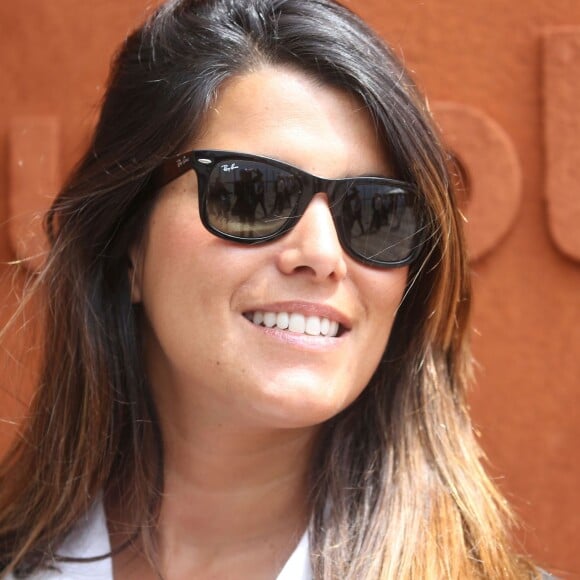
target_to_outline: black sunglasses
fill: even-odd
[[[252,244],[272,241],[282,236],[296,224],[316,193],[323,192],[328,196],[330,209],[341,245],[351,257],[366,264],[382,267],[395,267],[409,264],[417,255],[423,239],[425,207],[417,190],[409,183],[385,177],[356,177],[337,179],[326,179],[315,176],[283,162],[255,155],[223,151],[197,150],[184,153],[168,159],[153,172],[152,187],[162,187],[190,170],[195,170],[198,180],[199,210],[202,222],[207,230],[220,238],[246,244]]]

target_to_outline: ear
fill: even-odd
[[[131,301],[134,305],[142,302],[142,260],[143,256],[140,248],[140,244],[134,244],[129,248],[128,257],[128,272],[131,295]]]

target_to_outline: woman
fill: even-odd
[[[281,579],[472,578],[530,578],[538,575],[533,566],[513,552],[507,533],[508,510],[480,465],[464,399],[471,361],[466,338],[470,291],[460,221],[443,154],[424,103],[400,64],[363,22],[332,0],[173,0],[163,5],[123,46],[117,57],[91,147],[49,211],[47,226],[52,249],[37,286],[46,299],[45,362],[26,434],[13,448],[0,471],[0,566],[6,573],[37,578],[277,578]],[[218,213],[211,192],[226,188],[231,199],[244,174],[263,174],[266,207],[275,207],[277,182],[293,183],[290,207],[253,220]],[[352,229],[345,203],[355,187],[360,197],[363,228]],[[377,195],[397,214],[372,229],[372,201]]]

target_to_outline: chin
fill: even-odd
[[[278,390],[275,397],[269,397],[254,409],[269,423],[280,428],[303,428],[314,427],[322,424],[340,413],[350,405],[360,393],[360,391],[341,394],[337,392],[329,393],[327,386],[324,392],[320,389],[315,391],[311,388],[302,388],[292,385],[286,392],[282,393]]]

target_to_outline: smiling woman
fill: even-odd
[[[91,146],[46,217],[52,249],[35,290],[46,302],[45,362],[30,422],[0,469],[0,567],[4,574],[37,578],[215,578],[289,579],[534,578],[537,569],[513,552],[508,537],[509,511],[482,469],[463,399],[471,365],[466,333],[470,294],[459,216],[441,150],[422,99],[388,48],[351,12],[330,0],[174,0],[165,4],[125,42],[117,58]]]

